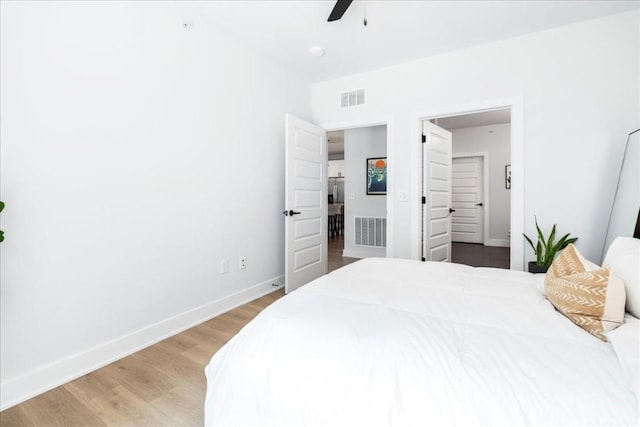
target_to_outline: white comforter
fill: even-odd
[[[538,277],[527,273],[450,264],[388,259],[365,259],[336,271],[307,285],[268,307],[215,355],[206,369],[208,385],[205,407],[205,424],[220,426],[266,425],[273,426],[303,426],[336,425],[344,426],[507,425],[629,425],[638,423],[638,404],[625,379],[612,347],[581,330],[556,312],[543,296]]]

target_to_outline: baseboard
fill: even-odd
[[[0,411],[8,408],[68,382],[120,359],[210,319],[234,308],[281,288],[284,283],[284,276],[279,276],[230,295],[141,329],[121,337],[39,368],[19,377],[0,383]],[[274,288],[273,284],[279,285]]]
[[[486,243],[485,242],[485,246],[504,247],[510,247],[510,241],[506,239],[488,239]]]

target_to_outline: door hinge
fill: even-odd
[[[422,256],[421,261],[425,262],[427,260],[425,259],[427,258],[423,257]]]
[[[423,133],[422,135],[422,143],[425,143],[426,141],[426,137]]]
[[[422,204],[426,204],[426,196],[422,196],[421,198],[421,202]]]

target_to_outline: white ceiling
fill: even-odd
[[[438,118],[435,123],[441,127],[448,130],[453,130],[463,128],[492,125],[510,123],[511,120],[510,109],[503,109],[469,114]]]
[[[354,1],[341,20],[327,23],[327,18],[334,5],[334,1],[254,1],[219,1],[174,3],[184,14],[184,19],[195,25],[204,25],[218,34],[228,34],[311,81],[319,81],[352,74],[542,30],[640,7],[639,0],[614,1],[584,0],[554,1],[380,1]],[[312,57],[308,52],[311,46],[322,46],[327,53],[321,58]],[[366,6],[368,26],[362,25]]]

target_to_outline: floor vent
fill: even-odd
[[[364,104],[365,96],[364,89],[355,90],[341,93],[341,107],[349,107]]]
[[[386,247],[386,218],[366,217],[355,217],[355,246],[380,247]]]

